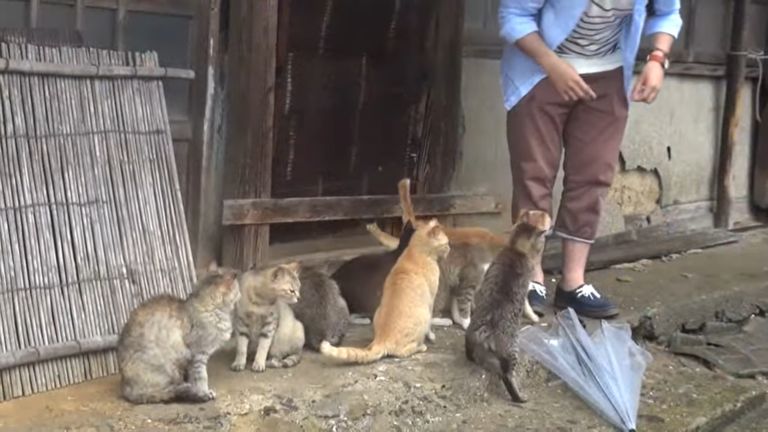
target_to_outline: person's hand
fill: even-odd
[[[644,67],[640,76],[635,83],[632,92],[632,100],[638,102],[652,103],[656,98],[661,89],[665,74],[663,66],[659,63],[655,61],[648,61]]]
[[[588,100],[593,100],[597,98],[596,94],[592,89],[582,78],[574,68],[566,61],[556,56],[552,56],[549,60],[542,65],[547,75],[552,82],[559,94],[567,101]]]

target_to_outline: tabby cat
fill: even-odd
[[[175,401],[204,402],[215,398],[215,393],[208,386],[207,364],[209,357],[230,338],[232,331],[232,312],[241,295],[235,271],[219,268],[213,263],[210,269],[210,273],[200,280],[192,293],[184,300],[168,295],[154,297],[133,310],[120,335],[117,351],[121,380],[121,393],[126,400],[137,404]]]
[[[350,313],[346,303],[341,294],[337,283],[319,268],[307,267],[302,267],[299,275],[301,290],[301,295],[297,303],[291,305],[297,319],[303,324],[306,335],[306,345],[315,350],[319,350],[320,343],[325,339],[334,345],[341,343],[346,333],[350,320]]]
[[[236,341],[236,355],[231,367],[234,371],[242,371],[245,367],[250,344],[252,348],[255,342],[255,356],[251,368],[254,372],[262,372],[267,368],[293,367],[300,362],[302,349],[305,343],[304,326],[296,319],[290,305],[296,303],[300,296],[299,263],[291,263],[261,269],[253,268],[242,274],[238,279],[243,294],[235,309],[234,329]]]
[[[466,357],[490,372],[500,376],[508,393],[514,402],[523,402],[527,399],[521,394],[513,374],[518,359],[517,334],[520,327],[530,279],[534,266],[534,260],[542,251],[544,244],[544,237],[551,225],[551,219],[545,212],[535,211],[523,211],[513,229],[507,247],[498,254],[486,272],[481,286],[475,295],[476,306],[472,321],[465,335],[465,343]]]
[[[440,271],[437,260],[446,256],[450,249],[448,239],[438,222],[433,219],[416,229],[408,245],[386,278],[380,305],[376,311],[373,321],[374,339],[367,348],[335,347],[326,341],[321,342],[320,350],[324,355],[348,362],[359,363],[371,363],[386,356],[407,357],[426,350],[425,340],[433,341],[435,337],[431,327],[433,304],[438,287]]]

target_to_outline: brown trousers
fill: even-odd
[[[513,184],[512,214],[517,215],[521,210],[534,209],[552,213],[552,193],[564,149],[564,182],[563,193],[554,228],[554,234],[566,238],[589,243],[594,242],[602,209],[602,203],[609,189],[618,165],[620,148],[628,116],[628,105],[623,83],[622,68],[609,71],[581,76],[599,97],[593,101],[567,102],[559,95],[549,79],[539,82],[507,115],[507,133]]]

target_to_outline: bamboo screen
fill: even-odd
[[[118,372],[114,347],[121,328],[134,306],[160,292],[186,296],[195,278],[181,201],[161,77],[189,78],[185,72],[160,68],[155,53],[123,53],[85,48],[61,47],[56,48],[4,42],[0,45],[0,401],[66,386]]]

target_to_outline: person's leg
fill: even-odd
[[[513,108],[507,113],[507,135],[513,184],[512,217],[516,218],[522,210],[540,210],[552,215],[552,192],[559,167],[562,151],[562,132],[569,111],[573,104],[563,100],[549,80],[545,79],[541,82]],[[543,285],[544,277],[540,256],[532,278],[529,296],[529,302],[536,313],[542,316],[546,302],[546,290]]]
[[[620,148],[628,115],[628,103],[624,91],[622,71],[618,69],[613,71],[585,76],[585,80],[599,96],[596,100],[577,104],[568,118],[563,130],[565,155],[564,164],[564,188],[554,232],[563,239],[563,275],[555,298],[557,307],[572,307],[582,315],[602,318],[616,315],[618,311],[616,307],[601,297],[591,285],[585,284],[585,271],[590,249],[597,232],[604,198],[609,189],[618,165]]]

